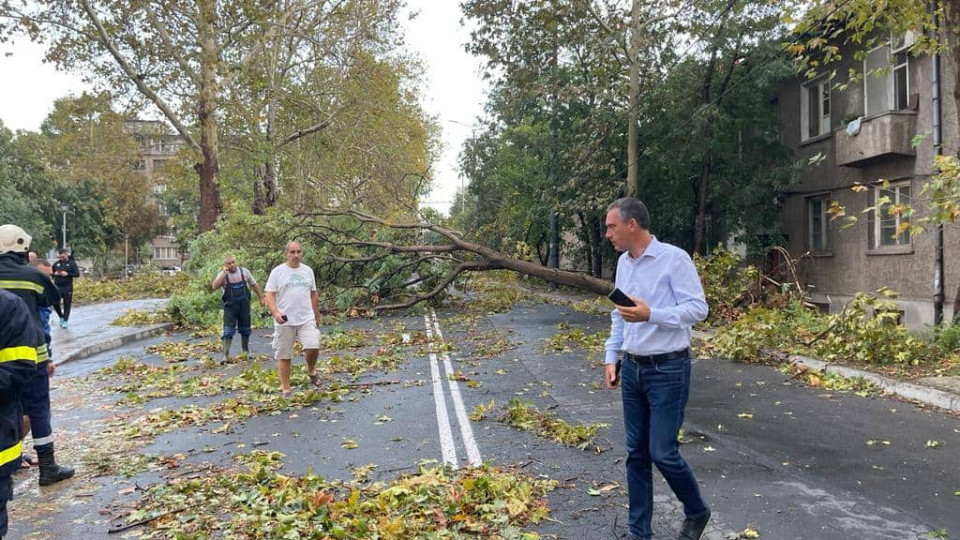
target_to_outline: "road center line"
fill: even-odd
[[[455,469],[459,467],[459,461],[457,455],[450,422],[447,411],[443,385],[441,380],[437,357],[431,345],[429,353],[433,391],[437,417],[443,463]],[[433,333],[429,316],[425,314],[424,319],[428,338],[432,341]]]
[[[447,381],[450,387],[455,412],[460,426],[461,434],[467,454],[468,462],[473,466],[478,466],[482,464],[482,460],[462,398],[459,388],[459,382],[453,377],[454,371],[448,353],[442,351],[441,356],[443,360]],[[433,320],[434,331],[439,339],[444,340],[435,311],[431,308],[429,314]]]

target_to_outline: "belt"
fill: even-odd
[[[690,348],[686,348],[682,350],[659,354],[649,355],[636,355],[629,353],[624,353],[624,355],[627,359],[639,364],[656,364],[665,362],[671,360],[690,357]]]

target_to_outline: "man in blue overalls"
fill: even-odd
[[[235,259],[231,254],[225,258],[223,269],[211,284],[213,291],[223,287],[222,299],[224,312],[223,333],[222,337],[224,362],[228,361],[233,337],[237,331],[241,334],[242,342],[242,352],[249,354],[249,339],[251,332],[250,299],[250,291],[251,287],[256,293],[261,307],[265,306],[265,301],[261,289],[248,269],[239,267]]]

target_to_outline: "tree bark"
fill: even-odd
[[[595,275],[592,273],[593,265],[593,256],[592,235],[590,229],[591,224],[582,211],[578,211],[576,212],[581,224],[581,228],[583,232],[583,237],[585,241],[584,246],[584,252],[587,262],[587,268],[591,269],[591,275]]]
[[[627,155],[628,163],[626,192],[627,196],[635,197],[639,194],[638,175],[638,142],[639,98],[640,85],[639,78],[640,66],[639,55],[641,43],[641,0],[633,0],[632,7],[632,25],[629,52],[629,92],[628,131],[628,150]]]
[[[701,247],[704,246],[706,223],[706,213],[709,183],[711,174],[712,160],[712,152],[708,147],[703,162],[700,177],[700,183],[698,187],[698,198],[696,224],[693,253],[698,254],[702,254]],[[709,144],[710,136],[708,127],[708,132],[704,139]]]
[[[218,183],[219,169],[218,124],[216,113],[218,102],[218,91],[217,70],[219,59],[219,50],[215,35],[216,4],[215,0],[198,0],[199,13],[198,28],[201,48],[200,63],[200,90],[198,116],[201,132],[200,148],[203,160],[194,166],[200,177],[200,203],[199,232],[202,233],[212,229],[215,225],[222,208]]]
[[[590,220],[591,247],[593,251],[591,274],[593,277],[602,278],[602,268],[603,250],[602,243],[604,239],[602,232],[602,226],[600,218],[596,215],[593,215]]]

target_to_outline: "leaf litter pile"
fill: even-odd
[[[364,539],[442,539],[471,538],[536,540],[540,537],[534,532],[524,532],[523,528],[549,518],[546,495],[558,486],[553,480],[523,476],[513,470],[489,466],[456,470],[422,463],[417,474],[405,475],[388,483],[365,484],[362,477],[349,482],[329,481],[317,475],[287,476],[279,473],[283,455],[277,452],[255,452],[237,457],[245,464],[245,471],[229,470],[197,477],[177,479],[147,488],[135,509],[113,526],[120,530],[142,525],[148,527],[140,537],[147,539],[253,538]]]
[[[503,413],[495,420],[518,429],[531,432],[539,436],[566,446],[574,447],[585,450],[592,444],[599,430],[610,426],[604,423],[584,424],[573,425],[548,413],[541,412],[532,404],[515,397],[511,399],[503,409]],[[470,416],[472,421],[481,421],[496,409],[495,401],[486,404],[481,403],[474,408]]]

